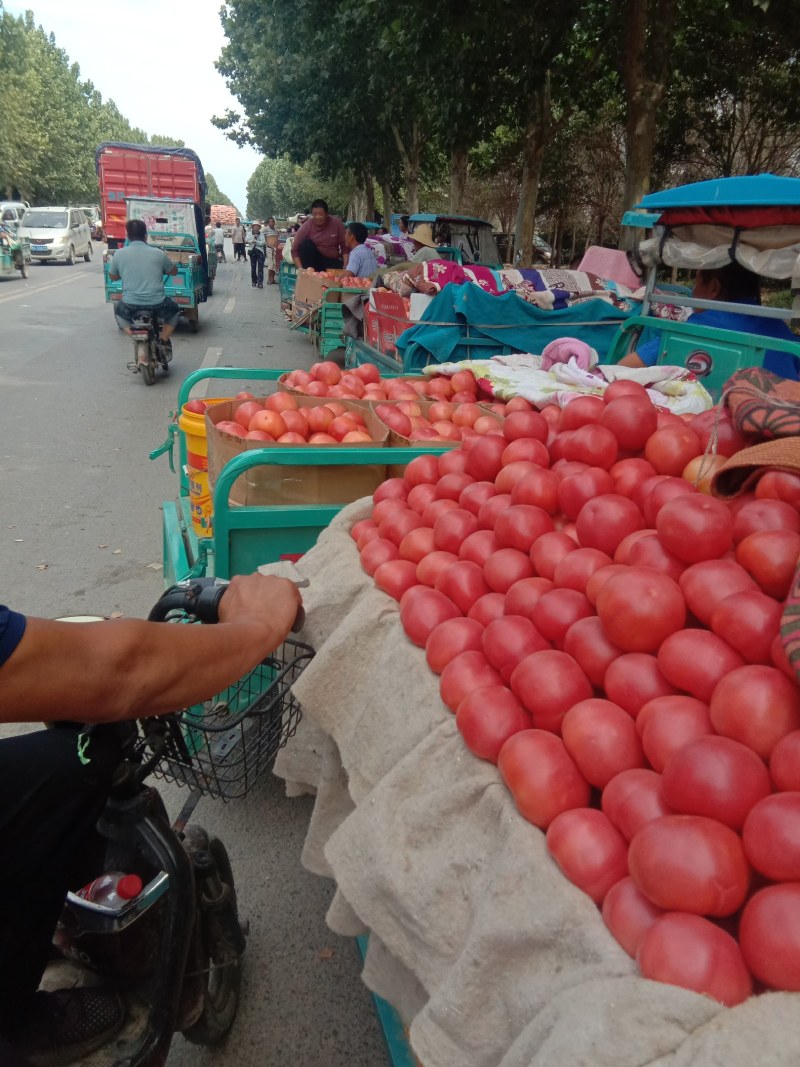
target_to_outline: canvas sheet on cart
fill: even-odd
[[[611,937],[591,900],[565,880],[547,853],[543,834],[519,815],[494,766],[470,755],[438,693],[438,681],[402,630],[397,606],[362,571],[348,527],[369,513],[369,500],[347,507],[297,566],[311,582],[304,594],[309,621],[301,639],[313,644],[318,654],[294,688],[306,712],[297,734],[280,754],[275,768],[292,792],[315,791],[316,799],[302,860],[311,871],[336,879],[337,891],[327,919],[333,930],[348,935],[371,931],[363,978],[372,989],[392,1002],[409,1025],[411,1045],[424,1067],[790,1067],[800,1064],[800,995],[770,992],[729,1010],[706,997],[638,977],[635,965]]]

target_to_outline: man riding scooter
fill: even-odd
[[[164,275],[177,275],[178,269],[163,250],[149,246],[147,242],[147,227],[142,219],[130,219],[125,226],[129,244],[114,253],[110,263],[108,276],[111,281],[122,280],[122,299],[114,303],[114,312],[118,325],[130,335],[135,312],[147,311],[157,316],[161,324],[160,340],[171,358],[171,335],[179,322],[180,310],[177,304],[165,295]]]

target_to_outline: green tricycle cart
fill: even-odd
[[[28,277],[28,265],[31,261],[30,245],[27,238],[20,238],[12,228],[0,223],[0,277],[15,277],[18,273],[23,279]]]

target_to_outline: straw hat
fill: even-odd
[[[416,243],[428,247],[433,248],[437,247],[436,243],[433,238],[432,226],[428,223],[421,223],[415,227],[414,231],[410,235],[411,239]]]

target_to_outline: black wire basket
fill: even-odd
[[[228,800],[244,797],[262,774],[273,766],[278,751],[295,732],[303,711],[290,688],[314,656],[311,646],[287,639],[282,646],[238,682],[204,703],[196,705],[179,714],[161,719],[160,756],[153,772],[156,776],[185,786],[201,795]],[[152,738],[145,738],[146,746],[152,748]]]

